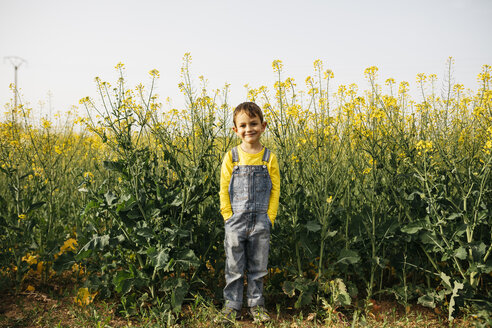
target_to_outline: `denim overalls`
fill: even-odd
[[[229,195],[233,214],[225,223],[225,237],[224,244],[226,255],[225,273],[226,285],[223,292],[226,306],[241,311],[243,300],[244,271],[247,270],[247,307],[264,306],[263,289],[263,278],[267,273],[270,233],[272,225],[267,213],[272,185],[271,179],[266,165],[269,161],[270,151],[265,147],[262,160],[264,165],[234,165],[229,187]],[[232,163],[239,163],[239,154],[236,146],[232,151]]]

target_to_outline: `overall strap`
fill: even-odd
[[[269,149],[265,147],[264,154],[262,160],[264,163],[268,163],[269,161],[270,155],[270,151]]]
[[[235,148],[232,148],[231,152],[232,156],[232,162],[235,163],[239,163],[239,155],[237,147],[233,147]]]

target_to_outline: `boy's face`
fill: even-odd
[[[244,142],[253,145],[257,145],[260,141],[261,134],[265,131],[266,126],[267,122],[262,122],[258,116],[251,117],[244,111],[240,111],[236,116],[235,121],[235,125],[233,129],[237,136]]]

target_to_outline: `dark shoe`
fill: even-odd
[[[257,323],[262,323],[269,322],[271,319],[267,312],[265,308],[261,306],[257,306],[249,308],[249,312],[252,317],[254,322]]]
[[[228,307],[224,307],[221,312],[221,322],[224,324],[234,323],[237,318],[239,317],[239,311],[238,311],[235,309]]]

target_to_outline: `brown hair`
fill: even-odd
[[[233,114],[233,118],[234,126],[236,126],[236,120],[235,122],[236,117],[240,112],[244,111],[249,117],[253,117],[257,116],[260,118],[260,122],[263,123],[264,120],[262,111],[260,107],[256,104],[253,102],[243,102],[236,107]]]

